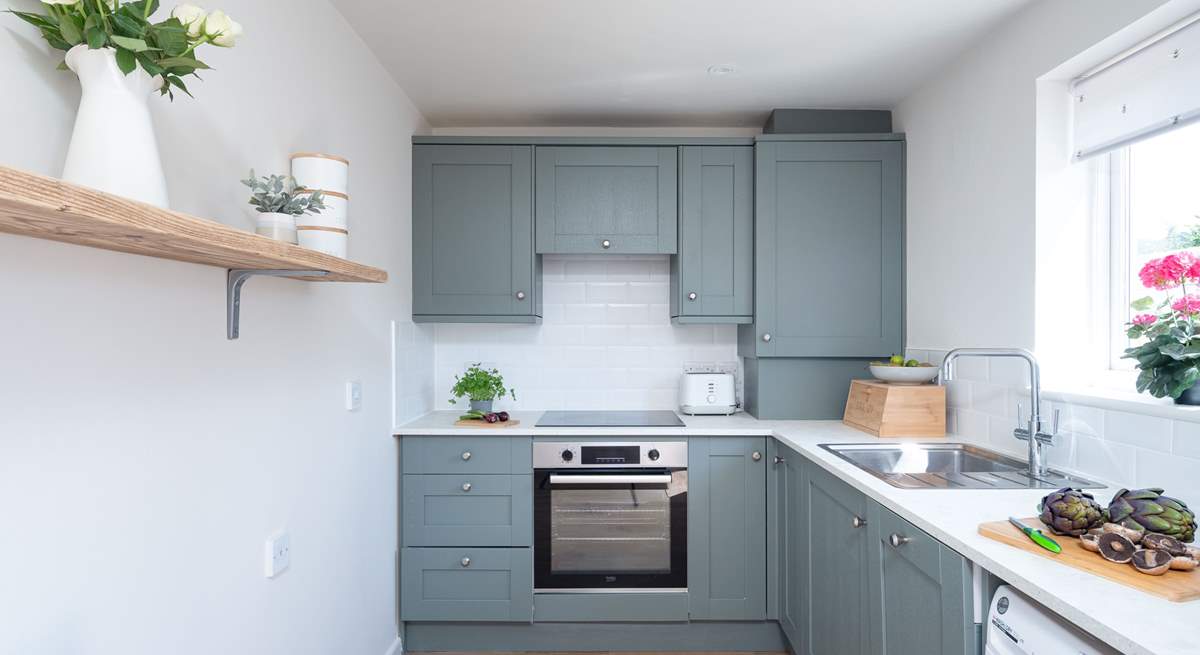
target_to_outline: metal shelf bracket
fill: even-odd
[[[241,288],[250,277],[260,276],[281,277],[322,277],[328,275],[328,271],[306,270],[260,269],[229,269],[227,273],[227,286],[226,290],[227,308],[227,340],[235,340],[239,338]]]

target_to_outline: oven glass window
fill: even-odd
[[[555,488],[551,494],[551,572],[556,573],[665,573],[671,570],[671,505],[667,489],[654,486],[620,486],[608,488]]]

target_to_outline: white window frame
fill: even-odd
[[[1108,333],[1109,354],[1107,369],[1120,371],[1133,371],[1133,361],[1121,359],[1128,344],[1128,339],[1121,328],[1129,319],[1129,307],[1132,300],[1130,285],[1131,274],[1129,189],[1130,151],[1129,146],[1112,151],[1106,156],[1101,171],[1101,178],[1107,192],[1101,194],[1106,200],[1100,209],[1107,215],[1107,232],[1109,255],[1109,269],[1108,320],[1105,328]]]

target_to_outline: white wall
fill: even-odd
[[[895,108],[895,128],[908,134],[907,341],[914,348],[945,349],[962,346],[1018,346],[1032,348],[1035,344],[1035,255],[1037,78],[1165,3],[1161,0],[1044,0],[1034,3],[989,34]]]
[[[225,341],[224,270],[0,234],[0,465],[0,511],[6,531],[0,542],[0,654],[364,653],[382,655],[395,640],[392,567],[396,538],[396,480],[392,405],[401,421],[432,406],[432,349],[430,336],[410,324],[410,136],[427,129],[421,116],[334,9],[324,0],[225,0],[219,5],[245,25],[246,36],[236,49],[204,53],[213,70],[190,85],[197,98],[151,99],[174,208],[249,229],[241,178],[251,166],[261,172],[286,170],[288,152],[301,149],[336,152],[351,159],[351,257],[390,271],[386,285],[320,284],[255,278],[245,286],[241,340]],[[0,163],[53,176],[60,171],[78,97],[77,83],[27,25],[6,14],[0,20],[0,56],[5,90],[0,109]],[[279,528],[292,534],[292,568],[272,581],[262,577],[264,538]],[[365,394],[361,412],[343,410],[343,383],[361,379]],[[395,320],[401,367],[394,398],[389,358]],[[14,9],[36,9],[32,0],[16,0]]]
[[[669,260],[668,256],[600,255],[545,256],[543,260],[544,298],[542,325],[437,324],[435,400],[440,408],[464,407],[463,402],[449,405],[455,377],[474,361],[499,368],[508,386],[516,389],[518,399],[505,398],[496,408],[531,410],[570,409],[676,409],[678,381],[686,363],[722,364],[725,370],[737,370],[736,325],[671,325],[669,311]]]

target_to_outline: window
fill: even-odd
[[[1123,327],[1132,317],[1130,301],[1147,296],[1153,297],[1156,305],[1168,293],[1145,289],[1137,274],[1147,261],[1172,253],[1187,251],[1200,256],[1200,123],[1193,124],[1108,153],[1107,172],[1110,192],[1111,302],[1111,369],[1132,369],[1132,362],[1120,358],[1130,344]],[[1200,292],[1189,288],[1188,293]]]

